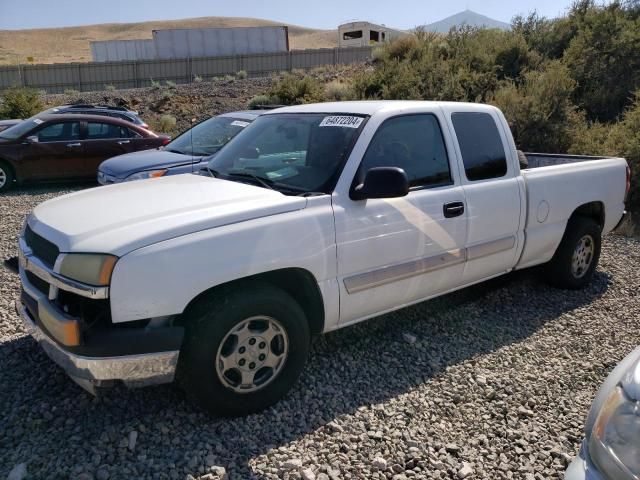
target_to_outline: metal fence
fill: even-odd
[[[44,90],[49,93],[60,93],[66,90],[89,91],[99,91],[112,86],[116,89],[136,88],[150,86],[153,81],[171,81],[179,84],[192,83],[197,76],[204,80],[245,71],[252,77],[264,76],[276,72],[312,68],[317,66],[346,64],[359,62],[371,57],[372,47],[354,47],[346,48],[299,50],[279,53],[161,60],[122,61],[114,62],[0,66],[0,90],[15,86],[24,86]]]

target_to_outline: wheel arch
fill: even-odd
[[[13,176],[14,180],[18,181],[17,172],[16,167],[8,160],[6,158],[0,157],[0,164],[4,164],[5,165],[10,169],[11,173]]]
[[[602,231],[604,227],[605,223],[605,208],[603,202],[599,201],[594,201],[581,205],[574,210],[568,221],[567,226],[571,221],[571,220],[579,216],[593,219],[600,227]]]
[[[241,289],[252,282],[264,282],[282,289],[295,299],[303,310],[309,323],[309,327],[312,334],[320,334],[324,331],[325,315],[324,301],[317,282],[313,274],[306,269],[298,268],[284,268],[244,277],[217,285],[202,292],[190,301],[180,316],[181,320],[187,317],[187,313],[203,299],[217,292],[232,289]]]

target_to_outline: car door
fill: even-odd
[[[83,167],[82,177],[95,178],[97,174],[98,167],[103,161],[113,157],[134,151],[136,144],[134,139],[130,138],[130,130],[120,124],[112,123],[105,119],[105,121],[94,120],[86,122],[86,132],[84,140],[85,160]]]
[[[62,120],[50,122],[35,130],[28,135],[28,139],[23,145],[23,152],[21,156],[21,160],[25,174],[24,177],[34,180],[49,180],[73,178],[75,171],[83,164],[84,154],[81,138],[81,126],[79,121]]]
[[[360,184],[368,169],[385,166],[404,168],[410,182],[410,193],[404,198],[353,200],[344,192],[336,192],[333,198],[336,232],[341,323],[349,323],[447,291],[458,285],[463,271],[465,258],[463,247],[466,236],[467,223],[464,193],[458,179],[457,169],[453,168],[449,152],[451,145],[446,144],[441,127],[444,120],[440,111],[434,113],[405,115],[389,118],[378,128],[364,154],[352,185]]]
[[[478,112],[458,111],[454,109],[448,115],[452,132],[457,140],[456,151],[460,159],[462,184],[468,207],[468,225],[466,242],[467,260],[462,280],[466,284],[507,272],[513,268],[522,238],[520,221],[523,216],[524,192],[516,166],[516,161],[507,157],[507,153],[515,149],[510,148],[508,139],[500,126],[500,119],[495,111]]]

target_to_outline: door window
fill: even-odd
[[[55,123],[47,126],[37,132],[38,140],[40,142],[46,142],[67,141],[80,139],[80,122],[61,122],[59,123]]]
[[[505,150],[500,135],[493,117],[486,113],[469,112],[452,114],[452,120],[460,148],[465,169],[467,180],[476,181],[504,177],[507,173],[507,164]]]
[[[107,123],[89,122],[88,125],[87,140],[102,140],[109,139],[128,138],[130,137],[129,130],[125,127],[120,127],[122,126]]]
[[[376,167],[398,167],[403,169],[407,175],[411,187],[435,187],[452,184],[448,158],[440,126],[435,116],[430,114],[421,114],[396,117],[388,120],[378,129],[363,159],[358,175],[359,184],[363,181],[367,170]]]

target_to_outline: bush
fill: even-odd
[[[335,80],[325,85],[325,99],[328,101],[343,101],[350,100],[354,98],[353,90],[350,84],[341,82],[337,80]]]
[[[166,133],[171,133],[175,129],[177,122],[176,117],[166,114],[161,117],[159,121],[159,128],[161,132]]]
[[[105,90],[108,91],[115,91],[116,89],[116,87],[112,84],[106,84],[104,87]]]
[[[170,80],[166,80],[165,82],[166,86],[170,89],[175,89],[176,87],[176,82]]]
[[[151,87],[152,89],[157,90],[161,89],[162,87],[160,82],[159,81],[155,81],[152,79],[150,79]]]
[[[44,107],[40,95],[38,91],[28,88],[14,87],[6,90],[3,94],[0,106],[0,119],[14,119],[21,118],[26,119],[42,111]]]
[[[571,78],[567,67],[558,61],[550,61],[543,71],[536,71],[525,73],[522,85],[518,86],[512,82],[508,83],[493,95],[492,102],[502,110],[510,125],[518,147],[523,150],[545,152],[565,152],[571,146],[571,132],[580,120],[571,101],[571,96],[576,83]]]
[[[256,95],[248,102],[248,106],[251,110],[260,106],[279,104],[279,100],[271,97],[267,95]]]
[[[324,90],[323,85],[320,81],[308,76],[300,77],[293,74],[286,74],[269,90],[269,96],[278,99],[280,103],[287,105],[292,105],[308,103],[320,102],[324,100]]]
[[[240,70],[242,71],[237,72],[236,77],[238,79],[246,79],[248,76],[247,72],[244,70]]]
[[[203,78],[201,76],[197,75],[195,75],[193,80],[195,84],[196,83],[199,83],[203,82]]]

